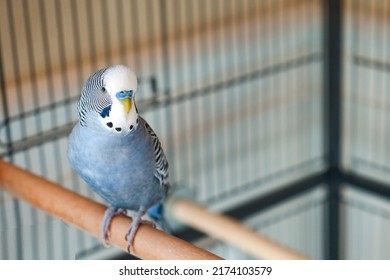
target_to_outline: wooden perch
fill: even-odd
[[[202,232],[217,239],[233,245],[254,256],[263,259],[275,259],[289,260],[287,259],[301,260],[308,259],[308,257],[283,246],[254,231],[241,223],[240,223],[225,215],[214,213],[186,199],[178,198],[171,201],[168,208],[170,214],[182,223]]]
[[[6,190],[16,197],[23,200],[40,209],[99,238],[101,233],[101,224],[106,207],[87,198],[75,193],[45,179],[0,160],[0,187]],[[222,259],[211,253],[182,240],[146,225],[141,225],[134,239],[134,248],[132,254],[143,259]],[[124,215],[119,215],[114,218],[111,225],[109,243],[126,251],[127,251],[127,243],[124,238],[128,228],[131,223],[131,218]]]

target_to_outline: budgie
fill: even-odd
[[[69,137],[68,158],[71,165],[78,175],[98,194],[110,204],[105,212],[102,224],[102,240],[104,244],[108,244],[109,228],[111,221],[115,215],[126,212],[126,210],[133,210],[132,222],[125,236],[128,243],[128,252],[132,248],[133,240],[140,223],[155,224],[141,219],[147,212],[166,231],[166,224],[163,213],[163,202],[169,189],[168,172],[168,163],[158,137],[146,121],[139,115],[135,100],[135,95],[137,91],[137,79],[135,73],[128,67],[121,65],[115,65],[97,71],[87,79],[82,89],[80,100],[78,104],[79,122],[74,127]]]

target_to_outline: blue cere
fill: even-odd
[[[123,99],[128,97],[131,98],[133,94],[133,91],[131,90],[127,91],[121,91],[117,93],[116,92],[116,97],[119,99]]]

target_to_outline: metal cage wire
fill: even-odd
[[[90,1],[1,0],[0,5],[1,50],[0,155],[12,162],[89,197],[100,200],[71,170],[66,158],[67,135],[77,119],[76,105],[82,83],[95,70],[110,64],[126,64],[135,69],[140,82],[137,103],[141,113],[158,134],[170,161],[171,179],[176,189],[188,189],[198,201],[208,207],[231,214],[268,234],[272,238],[315,258],[337,257],[344,258],[388,258],[383,248],[390,248],[385,234],[389,224],[387,205],[369,192],[359,198],[360,203],[349,203],[356,200],[353,185],[343,186],[343,174],[338,177],[334,190],[338,197],[336,202],[329,201],[329,162],[327,126],[338,121],[342,124],[340,160],[336,168],[385,182],[380,194],[387,199],[388,165],[386,154],[389,150],[384,141],[389,130],[386,126],[388,106],[386,99],[389,53],[388,17],[389,1],[375,1],[345,0],[342,6],[342,22],[333,28],[344,26],[342,38],[344,43],[335,46],[343,55],[338,68],[342,75],[342,98],[341,110],[346,113],[327,123],[333,103],[326,107],[328,76],[326,65],[332,58],[325,38],[327,28],[326,7],[337,1],[278,0],[256,1],[180,1],[176,0],[148,1]],[[95,258],[104,251],[97,240],[52,218],[1,192],[0,209],[0,259]],[[354,229],[379,216],[384,218],[372,232],[384,246],[367,254],[354,248],[367,237],[348,239]],[[231,258],[250,257],[208,239],[205,246]],[[359,219],[353,209],[365,212],[367,207],[378,209],[356,223],[340,223]],[[341,242],[329,250],[329,230]],[[338,210],[331,215],[328,209],[336,205]],[[186,232],[181,237],[201,236]],[[291,236],[283,229],[287,228],[296,232]],[[370,22],[369,28],[363,28],[365,22]]]

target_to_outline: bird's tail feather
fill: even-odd
[[[172,232],[171,228],[165,218],[164,211],[165,210],[163,202],[160,202],[158,203],[150,208],[149,208],[147,212],[149,216],[156,224],[159,227],[166,232],[170,233]]]

